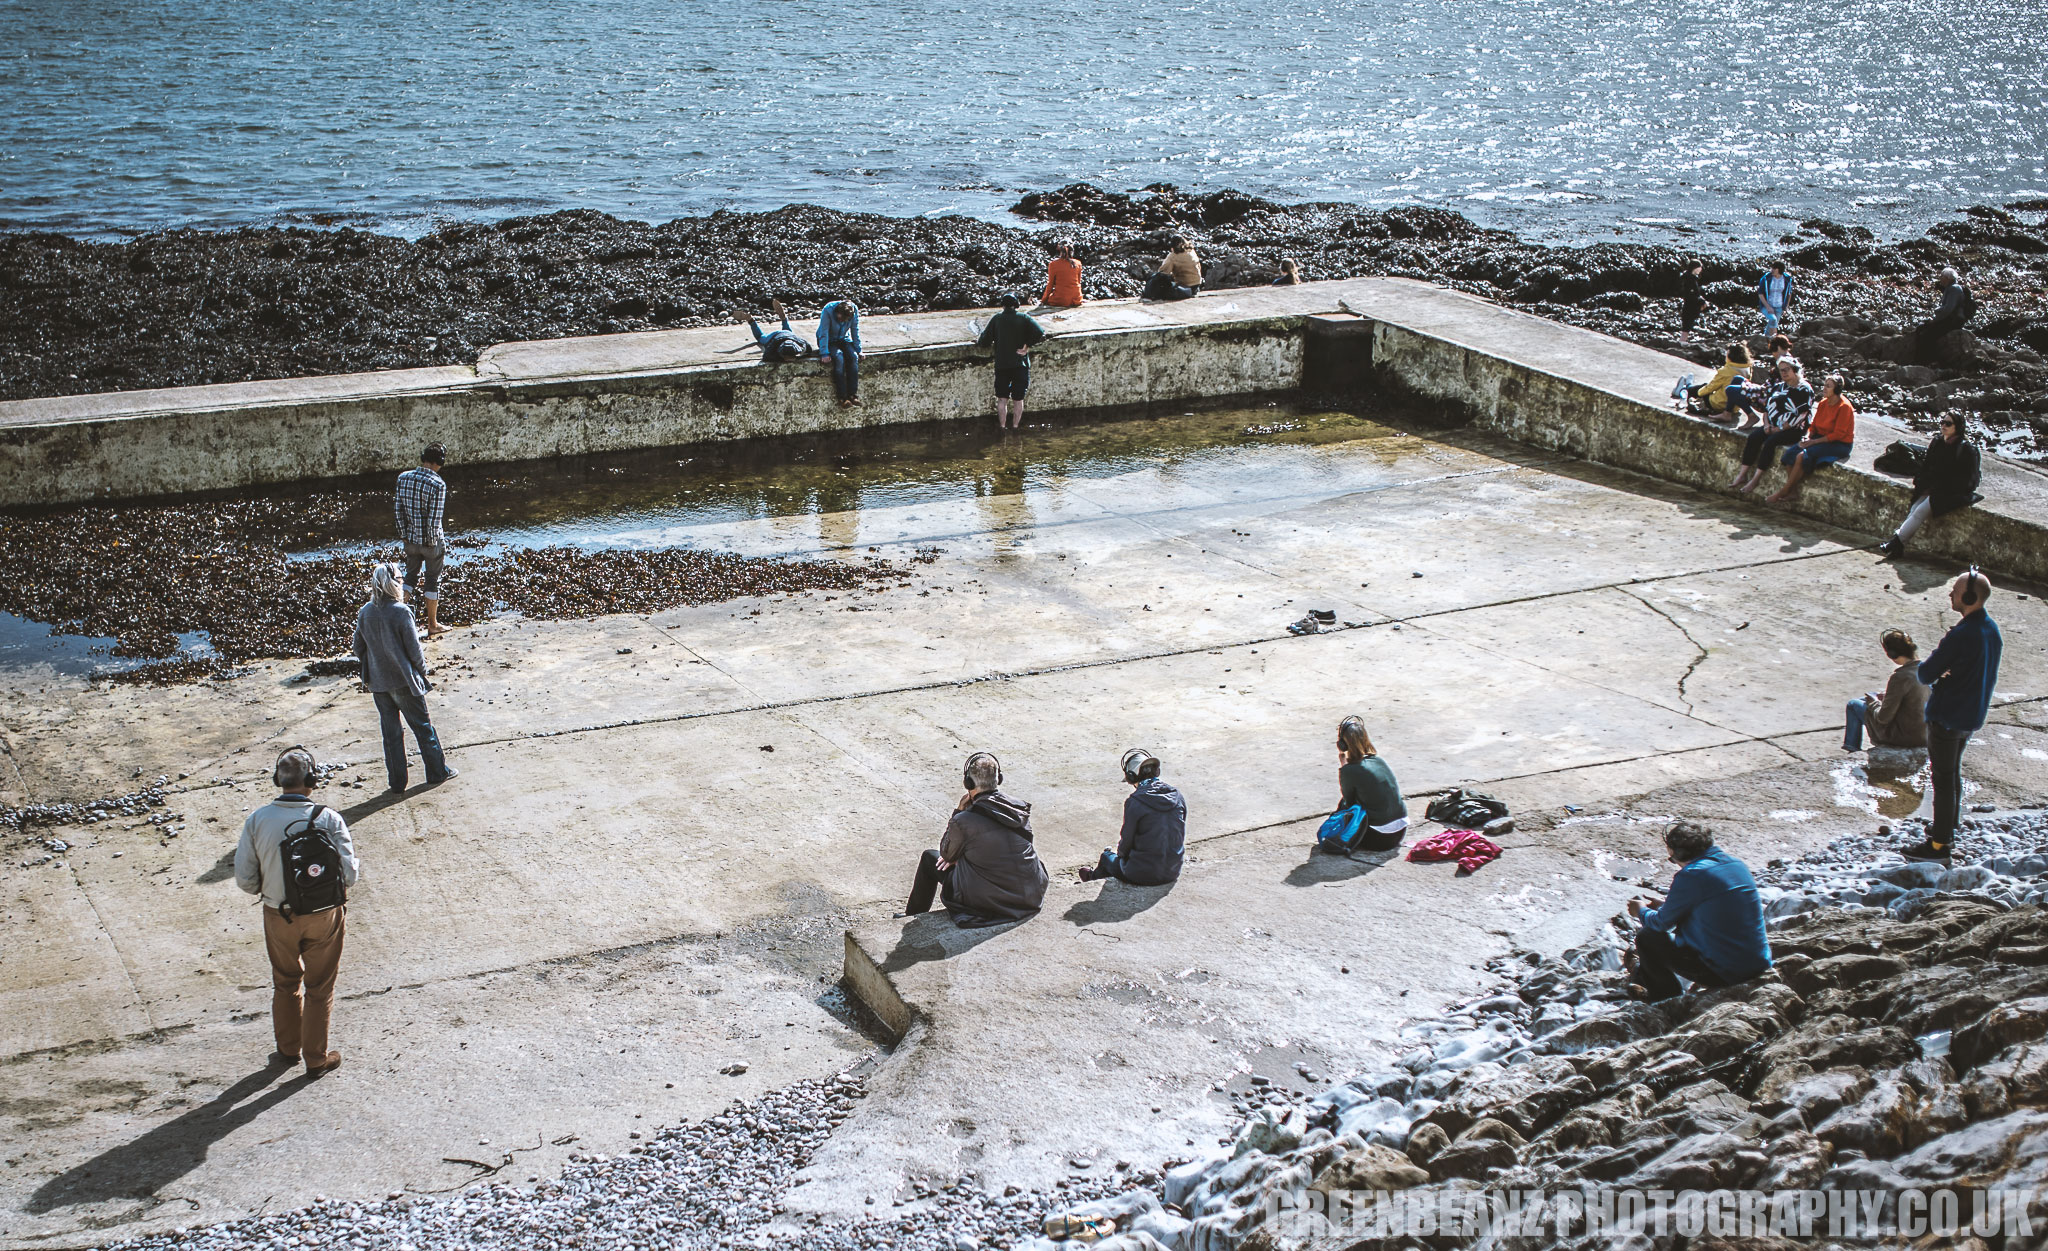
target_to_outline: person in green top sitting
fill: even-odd
[[[1002,296],[1002,311],[990,319],[979,337],[978,346],[994,348],[994,376],[996,413],[1000,429],[1021,427],[1025,397],[1030,378],[1030,348],[1047,337],[1045,330],[1030,316],[1018,311],[1019,301],[1014,294]]]
[[[1360,716],[1348,716],[1341,721],[1337,730],[1340,796],[1337,812],[1356,805],[1364,810],[1365,816],[1352,847],[1355,851],[1383,851],[1400,847],[1407,824],[1407,811],[1399,785],[1389,765],[1377,754]]]

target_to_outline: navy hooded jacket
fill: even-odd
[[[1126,881],[1138,885],[1160,885],[1177,880],[1184,859],[1186,810],[1183,797],[1175,788],[1154,777],[1139,782],[1125,801],[1122,830],[1116,852]]]

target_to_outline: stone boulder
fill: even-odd
[[[1370,1145],[1347,1153],[1316,1177],[1311,1188],[1327,1193],[1334,1191],[1395,1191],[1425,1184],[1430,1180],[1430,1173],[1401,1153],[1382,1146]]]
[[[2016,1043],[2040,1041],[2048,1032],[2048,996],[2037,996],[1993,1007],[1977,1022],[1955,1032],[1951,1046],[1952,1057],[1959,1068],[1970,1069]]]
[[[1768,1168],[1768,1157],[1749,1140],[1735,1134],[1703,1134],[1679,1139],[1675,1144],[1618,1181],[1621,1186],[1634,1189],[1710,1190],[1739,1187]]]
[[[1451,1145],[1450,1136],[1440,1124],[1425,1122],[1416,1126],[1406,1145],[1406,1153],[1411,1161],[1420,1166],[1426,1166]]]
[[[1990,1121],[1978,1122],[1954,1133],[1938,1138],[1892,1162],[1898,1173],[1914,1182],[1963,1187],[2036,1188],[2048,1180],[2048,1112],[2027,1108]]]
[[[1889,1159],[1904,1149],[1916,1102],[1916,1094],[1894,1075],[1887,1075],[1876,1080],[1870,1090],[1856,1103],[1843,1107],[1818,1124],[1812,1132],[1836,1151],[1855,1150],[1870,1158]]]
[[[1787,1110],[1797,1110],[1807,1125],[1820,1124],[1842,1108],[1856,1103],[1872,1090],[1874,1083],[1868,1072],[1859,1067],[1849,1066],[1816,1073],[1795,1074],[1787,1080],[1775,1081],[1769,1076],[1758,1086],[1756,1108],[1768,1116]]]
[[[1512,1167],[1516,1162],[1516,1148],[1510,1143],[1494,1139],[1458,1140],[1430,1159],[1428,1169],[1434,1179],[1463,1178],[1482,1180],[1499,1171]]]
[[[1785,974],[1787,982],[1803,995],[1809,995],[1821,989],[1860,984],[1896,977],[1907,972],[1912,966],[1904,959],[1886,952],[1851,952],[1806,962],[1795,972]]]
[[[1812,1189],[1817,1187],[1829,1168],[1833,1153],[1832,1146],[1810,1133],[1800,1130],[1783,1135],[1769,1144],[1767,1149],[1768,1163],[1764,1171],[1755,1181],[1756,1188],[1767,1191]]]

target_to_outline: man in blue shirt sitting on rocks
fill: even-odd
[[[1654,1001],[1675,997],[1682,991],[1678,978],[1709,987],[1729,986],[1754,978],[1771,967],[1772,959],[1764,928],[1760,898],[1751,873],[1742,862],[1714,844],[1712,831],[1701,825],[1684,821],[1674,824],[1664,836],[1670,860],[1680,865],[1664,902],[1646,910],[1644,899],[1631,900],[1627,909],[1642,924],[1636,938],[1629,992],[1632,998]]]
[[[2002,633],[1985,608],[1992,589],[1988,578],[1973,567],[1953,580],[1950,589],[1951,607],[1962,616],[1918,669],[1918,679],[1932,689],[1925,706],[1933,796],[1933,820],[1924,841],[1901,852],[1907,859],[1950,864],[1959,817],[1961,790],[1960,760],[1971,735],[1985,724],[1996,682],[2002,653]]]

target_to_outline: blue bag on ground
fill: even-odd
[[[1339,810],[1324,821],[1318,831],[1316,842],[1324,851],[1336,854],[1347,854],[1366,818],[1362,806],[1354,805]]]

